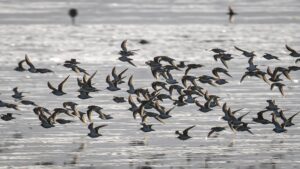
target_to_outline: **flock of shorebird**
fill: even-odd
[[[239,117],[234,114],[243,109],[233,110],[228,106],[226,102],[221,105],[219,96],[210,94],[204,89],[202,84],[208,84],[214,86],[218,86],[228,83],[228,81],[220,77],[224,75],[232,77],[228,71],[227,63],[234,57],[222,49],[216,48],[211,50],[214,54],[215,61],[221,61],[225,68],[217,67],[212,69],[213,76],[206,75],[196,76],[189,73],[193,70],[202,68],[205,65],[193,63],[188,65],[185,61],[177,61],[173,58],[166,56],[157,56],[145,63],[150,69],[153,76],[156,80],[151,83],[151,87],[139,88],[135,88],[133,82],[133,74],[128,78],[128,98],[114,96],[113,100],[117,103],[121,103],[128,102],[130,106],[127,110],[131,111],[134,119],[140,118],[141,130],[144,132],[150,132],[154,130],[148,120],[150,117],[161,123],[165,123],[164,120],[172,117],[170,113],[176,106],[184,106],[188,104],[195,104],[201,112],[206,113],[212,111],[215,107],[220,107],[224,114],[222,118],[228,125],[221,127],[212,127],[207,136],[210,137],[213,133],[222,131],[228,128],[235,132],[246,131],[253,134],[249,126],[250,122],[243,121],[243,119],[249,112]],[[34,106],[33,111],[39,119],[42,127],[47,128],[55,127],[55,124],[65,124],[73,121],[57,118],[62,114],[78,119],[82,122],[88,124],[89,131],[88,136],[93,138],[101,136],[99,129],[108,125],[94,126],[93,118],[93,114],[97,113],[101,119],[106,120],[112,119],[113,117],[102,112],[102,107],[95,105],[88,106],[86,112],[79,111],[77,107],[77,103],[70,101],[63,103],[61,108],[56,108],[52,111],[37,105],[32,101],[23,99],[25,92],[20,92],[16,86],[13,90],[13,98],[20,101],[22,104]],[[248,58],[249,65],[246,69],[246,71],[240,80],[241,83],[248,76],[250,77],[255,76],[270,85],[271,90],[277,86],[280,92],[284,97],[284,79],[291,79],[289,72],[300,70],[300,66],[276,67],[273,71],[268,67],[266,73],[257,67],[259,66],[254,64],[255,53],[247,51],[235,46],[236,50],[241,51],[244,56]],[[253,122],[264,124],[272,124],[276,127],[272,130],[277,133],[285,132],[287,127],[294,125],[292,120],[299,112],[296,113],[287,119],[283,110],[276,105],[275,100],[267,100],[267,106],[261,111],[257,113],[257,117],[253,118]],[[78,74],[83,73],[83,79],[77,78],[78,90],[80,99],[88,99],[92,98],[88,93],[100,91],[94,85],[92,81],[95,76],[97,71],[90,75],[87,71],[79,66],[80,63],[76,59],[66,60],[63,66],[70,69]],[[114,92],[122,89],[118,86],[125,82],[125,74],[128,68],[117,73],[116,67],[113,67],[111,75],[107,75],[106,80],[108,87],[105,89]],[[20,72],[27,71],[34,73],[50,73],[54,71],[44,68],[39,68],[31,62],[29,57],[25,54],[25,59],[19,62],[15,70]],[[127,47],[127,40],[124,40],[121,45],[120,57],[118,59],[131,65],[136,67],[131,56],[135,55],[138,50],[129,50]],[[53,83],[48,81],[47,85],[53,94],[57,96],[62,96],[66,94],[64,91],[64,85],[71,75],[69,75],[56,87]],[[180,140],[185,140],[192,137],[187,132],[196,126],[194,125],[180,131],[174,131]],[[286,49],[290,51],[290,56],[296,58],[295,63],[300,62],[300,53],[286,45]],[[18,105],[0,101],[0,107],[12,108],[18,110]],[[184,75],[181,76],[181,82],[172,76],[172,71],[181,71],[184,70]],[[279,61],[280,58],[267,53],[261,56],[268,60],[274,59]],[[1,119],[7,121],[14,119],[11,113],[1,115]],[[168,100],[173,104],[171,108],[167,108],[161,105],[164,100]],[[266,119],[263,115],[266,112],[271,112],[271,120]]]

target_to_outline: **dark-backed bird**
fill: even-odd
[[[49,88],[51,89],[53,94],[57,96],[60,96],[65,94],[67,93],[63,92],[63,87],[65,83],[68,79],[70,75],[68,76],[59,84],[57,88],[54,88],[48,80],[48,84],[47,82]]]
[[[25,60],[25,59],[18,62],[18,66],[13,70],[17,71],[21,71],[20,72],[27,70],[23,67],[24,62],[25,64]]]
[[[199,64],[187,64],[186,67],[187,65],[187,69],[185,70],[185,74],[186,76],[191,69],[195,69],[203,67],[203,65]]]
[[[127,77],[122,75],[129,69],[127,68],[125,69],[118,74],[116,71],[116,67],[113,67],[112,72],[112,77],[114,78],[113,82],[119,84],[125,83],[126,82],[122,80],[125,78]]]
[[[261,57],[263,57],[268,60],[273,60],[271,59],[280,60],[277,56],[272,55],[268,53],[266,53]]]
[[[134,94],[135,92],[135,87],[133,85],[133,75],[131,75],[128,81],[128,85],[129,89],[126,91],[130,94]]]
[[[225,127],[212,127],[207,136],[208,139],[211,135],[212,134],[215,132],[220,132],[225,130],[227,128]]]
[[[290,51],[292,53],[288,54],[293,57],[297,57],[295,58],[300,57],[300,53],[299,53],[287,45],[286,44],[286,49]]]
[[[142,130],[143,132],[147,132],[156,131],[153,129],[152,128],[153,125],[151,124],[147,124],[143,122],[139,124],[143,125],[141,126],[143,127],[139,129]]]
[[[45,68],[36,68],[32,63],[27,55],[25,55],[25,61],[29,67],[28,71],[32,73],[49,73],[53,72],[52,70]]]
[[[228,68],[227,61],[231,60],[232,59],[234,58],[230,55],[232,54],[228,54],[220,53],[218,54],[216,54],[213,56],[215,61],[218,61],[216,60],[220,59],[223,65],[227,68]]]
[[[13,90],[14,94],[12,96],[13,98],[18,99],[22,99],[24,97],[23,94],[24,93],[26,92],[20,92],[18,91],[18,87],[17,87],[13,88]]]
[[[126,102],[125,98],[123,97],[121,97],[113,96],[113,101],[115,101],[117,103],[122,103]]]
[[[294,117],[300,113],[300,112],[295,113],[295,114],[288,118],[286,118],[282,110],[280,112],[279,110],[280,117],[284,122],[285,127],[289,127],[293,125],[295,125],[292,121]]]
[[[109,74],[106,78],[106,82],[109,86],[106,88],[111,91],[116,91],[121,89],[117,87],[117,81],[113,81],[115,82],[111,81],[110,76]]]
[[[128,58],[131,56],[136,54],[135,50],[136,51],[138,51],[138,49],[132,50],[128,50],[127,47],[127,40],[124,40],[121,44],[121,48],[122,50],[118,53],[122,56],[118,58],[119,60],[123,62],[127,62],[132,65],[135,66],[137,66],[131,61],[134,59]]]
[[[219,67],[217,67],[212,70],[213,75],[217,77],[218,78],[220,78],[219,73],[224,73],[226,75],[230,77],[232,77],[228,72],[227,70]]]
[[[199,101],[196,101],[195,103],[200,109],[198,110],[204,113],[208,112],[212,110],[210,107],[210,103],[212,100],[212,98],[206,102],[205,103],[203,106]]]
[[[282,96],[285,96],[285,94],[283,90],[283,87],[286,85],[278,82],[274,82],[276,83],[272,83],[271,86],[271,90],[273,90],[274,86],[278,87],[279,90]]]
[[[8,103],[4,102],[1,100],[0,101],[0,107],[4,107],[11,108],[17,110],[19,110],[18,105],[12,103]]]
[[[218,48],[214,48],[210,50],[213,51],[213,52],[218,54],[223,53],[227,52],[226,51],[222,49]]]
[[[22,105],[27,105],[38,106],[35,102],[28,100],[21,100],[20,103],[24,104]]]
[[[242,131],[240,132],[246,131],[253,135],[253,132],[249,129],[251,129],[248,125],[249,123],[242,122],[240,125],[233,125],[232,128],[236,131]]]
[[[234,48],[244,53],[242,53],[242,54],[247,57],[251,58],[256,56],[254,53],[254,51],[250,52],[247,51],[240,48],[236,46],[234,46]]]
[[[258,123],[265,124],[271,124],[272,122],[268,120],[263,117],[263,113],[267,112],[268,111],[270,110],[261,110],[263,111],[259,111],[257,114],[257,117],[252,119],[254,120],[253,121]]]
[[[12,116],[12,113],[6,113],[8,114],[3,114],[1,115],[1,119],[5,121],[9,121],[13,119],[14,119],[16,118]]]
[[[181,140],[186,140],[191,138],[192,137],[188,135],[188,131],[196,126],[194,124],[193,126],[186,128],[182,133],[177,130],[176,129],[175,134],[179,135],[178,136],[177,138]]]
[[[275,128],[273,130],[274,132],[279,133],[286,132],[287,130],[285,128],[285,124],[283,123],[280,124],[278,121],[276,116],[275,113],[271,113],[272,117],[272,123],[274,124]]]
[[[90,123],[88,126],[88,128],[90,131],[90,133],[88,133],[88,136],[92,138],[96,138],[100,136],[101,136],[103,135],[99,133],[99,129],[104,127],[108,125],[100,125],[96,127],[94,127],[94,123]]]

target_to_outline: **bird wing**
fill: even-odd
[[[121,43],[121,47],[124,52],[127,52],[127,40],[125,40]]]
[[[283,97],[284,96],[285,96],[283,89],[283,86],[281,85],[282,86],[278,86],[279,90]]]
[[[292,119],[297,115],[300,113],[300,111],[296,113],[290,117],[289,117],[287,121],[292,122]]]
[[[94,130],[94,125],[93,124],[95,123],[91,123],[88,125],[88,130],[89,128],[90,132],[93,132]]]
[[[35,69],[35,67],[32,63],[27,55],[25,55],[25,60],[28,65],[29,66],[31,67],[29,68]]]
[[[58,86],[58,90],[62,92],[63,88],[63,87],[65,83],[68,79],[70,76],[69,74]]]
[[[20,60],[22,61],[18,62],[18,66],[19,68],[23,68],[23,63],[27,60]]]
[[[247,112],[249,113],[246,113],[238,118],[238,119],[236,120],[241,121],[243,117],[244,117],[251,112]]]
[[[183,131],[183,135],[188,135],[188,131],[196,126],[194,125],[192,126],[187,128]]]
[[[212,129],[208,134],[207,137],[209,138],[211,134],[215,132],[216,131]]]
[[[97,132],[99,135],[99,129],[103,127],[107,126],[106,123],[105,125],[102,125],[95,127],[96,134]]]
[[[106,83],[107,82],[109,86],[116,86],[114,84],[110,79],[110,75],[107,75],[106,79]]]
[[[92,80],[95,75],[96,75],[97,71],[96,71],[88,78],[87,83],[89,86],[92,86]]]
[[[219,77],[217,68],[214,68],[212,71],[213,75],[217,77],[218,79]]]
[[[246,77],[250,74],[246,72],[245,73],[240,80],[240,82],[241,84],[244,79]]]
[[[48,82],[47,84],[50,89],[54,91],[57,90],[57,89],[53,87],[49,81]]]
[[[291,78],[289,74],[289,71],[283,71],[283,74],[287,79],[291,80]]]
[[[198,100],[194,103],[197,105],[197,106],[201,108],[204,107]]]
[[[236,46],[234,46],[234,48],[240,51],[245,52],[247,52],[245,50],[241,49]]]
[[[296,53],[296,51],[287,45],[286,46],[285,45],[286,49],[293,53]]]
[[[238,109],[234,111],[232,111],[232,114],[234,114],[239,111],[244,109],[245,108],[241,108],[239,109]],[[247,114],[248,114],[248,113],[247,112]]]
[[[131,61],[132,59],[126,61],[128,62],[128,63],[135,67],[137,66]]]
[[[210,97],[204,105],[205,108],[208,109],[210,108],[210,105],[211,101],[215,98],[211,97]]]
[[[182,80],[182,84],[186,87],[187,87],[186,81],[187,81],[186,77],[184,75],[181,80]]]
[[[92,122],[92,115],[93,109],[92,108],[88,108],[87,112],[87,116],[90,122]]]
[[[158,115],[154,117],[155,119],[164,124],[166,123],[160,118],[159,119],[159,115]]]
[[[169,113],[177,106],[173,106],[173,107],[166,111],[165,114],[168,115],[169,115]]]
[[[127,68],[125,69],[120,73],[119,74],[117,77],[121,79],[123,74],[129,69]]]
[[[265,119],[263,117],[263,113],[267,112],[269,110],[263,110],[259,112],[258,111],[257,115],[259,119]]]
[[[225,60],[221,58],[220,59],[221,61],[226,68],[228,68],[228,66]]]
[[[188,67],[185,71],[185,75],[189,74],[188,73],[192,68],[193,67]]]
[[[225,102],[222,107],[222,111],[225,113],[229,112],[228,111],[227,107],[227,103]]]
[[[111,72],[113,78],[117,78],[118,74],[117,76],[116,69],[116,67],[114,66],[112,70],[112,74]]]

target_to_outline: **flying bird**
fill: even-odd
[[[65,94],[67,93],[63,92],[63,87],[65,83],[68,79],[70,75],[68,76],[59,84],[57,88],[54,88],[48,80],[48,84],[47,82],[49,88],[51,89],[53,94],[57,96],[60,96]]]
[[[188,135],[188,131],[196,126],[194,124],[193,126],[186,128],[182,133],[177,130],[176,129],[175,134],[179,135],[178,136],[177,138],[181,140],[186,140],[191,138],[192,137]]]

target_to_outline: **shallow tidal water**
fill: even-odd
[[[278,134],[273,132],[274,125],[249,124],[254,135],[244,132],[234,133],[229,129],[206,138],[211,127],[228,125],[225,121],[219,119],[223,114],[221,108],[216,108],[210,112],[202,114],[193,103],[183,107],[177,107],[171,112],[172,118],[164,120],[166,124],[162,124],[153,119],[148,119],[155,131],[148,133],[141,132],[140,118],[133,120],[128,103],[117,104],[112,100],[113,96],[128,96],[126,83],[120,85],[121,91],[111,92],[106,89],[105,77],[111,73],[112,67],[116,66],[118,72],[128,67],[125,82],[132,74],[135,87],[151,87],[151,82],[155,80],[145,62],[159,55],[167,55],[179,61],[183,60],[189,63],[199,63],[205,65],[203,68],[190,71],[193,76],[212,75],[211,69],[218,66],[223,67],[222,63],[214,62],[212,48],[223,48],[235,58],[228,63],[229,72],[233,77],[223,77],[230,83],[217,87],[201,85],[211,93],[221,97],[220,103],[226,102],[233,109],[245,108],[238,115],[250,112],[243,120],[250,123],[255,114],[267,106],[266,100],[275,99],[279,107],[283,109],[288,117],[299,111],[300,91],[300,72],[291,72],[292,81],[285,79],[285,97],[281,96],[278,89],[270,90],[270,86],[256,78],[247,78],[241,83],[239,82],[248,65],[246,58],[232,46],[236,46],[255,52],[257,56],[253,62],[266,72],[267,67],[286,66],[296,66],[295,59],[289,56],[284,44],[287,44],[300,52],[299,15],[296,9],[300,4],[295,0],[290,0],[283,4],[279,1],[240,1],[232,4],[245,13],[238,15],[233,23],[227,23],[227,1],[188,1],[146,1],[140,8],[140,2],[132,1],[125,2],[97,1],[71,3],[70,1],[21,1],[2,1],[0,16],[7,16],[0,23],[0,100],[19,105],[20,111],[0,107],[0,114],[12,113],[16,119],[9,121],[0,121],[0,168],[135,168],[139,169],[162,168],[238,168],[246,169],[267,168],[298,168],[300,161],[300,115],[294,118],[294,126],[287,128],[289,132]],[[95,125],[107,124],[108,126],[101,129],[103,136],[93,139],[87,136],[88,131],[87,124],[82,123],[77,119],[62,115],[61,117],[74,122],[65,125],[57,124],[52,129],[41,128],[39,118],[32,112],[33,106],[20,104],[11,97],[13,87],[19,87],[19,91],[24,91],[25,98],[51,110],[62,105],[63,101],[73,101],[79,104],[78,109],[84,112],[88,106],[93,104],[103,107],[103,112],[111,115],[114,119],[104,120],[93,117]],[[78,65],[91,73],[98,71],[93,81],[101,91],[89,94],[94,98],[83,100],[77,98],[78,92],[76,78],[82,76],[62,66],[64,60],[75,58],[82,63]],[[26,53],[35,65],[56,71],[48,74],[35,74],[27,72],[17,72],[13,70]],[[140,49],[133,58],[137,68],[118,60],[121,41],[128,38],[128,49]],[[68,75],[71,75],[65,85],[66,95],[57,97],[51,93],[47,86],[47,80],[56,85]],[[78,18],[78,24],[74,26],[69,25],[69,17],[63,17],[69,7],[79,7],[81,14]],[[190,131],[191,139],[183,141],[176,138],[175,131],[184,129],[192,125],[197,125]],[[261,57],[265,53],[270,53],[280,57],[281,61],[268,61]],[[171,71],[179,82],[185,71]],[[94,15],[96,4],[107,12],[99,10],[95,13],[106,13],[106,15]],[[187,20],[179,16],[178,23],[174,20],[175,14],[193,19]],[[165,100],[162,105],[171,108],[173,103]],[[279,18],[270,13],[270,10],[282,13]],[[142,38],[151,42],[145,45],[138,43]],[[158,16],[152,15],[156,9],[164,13]],[[269,10],[264,10],[263,5],[270,5]],[[204,12],[208,17],[197,17]],[[269,112],[264,115],[270,120]],[[144,18],[139,13],[143,13],[148,17]]]

